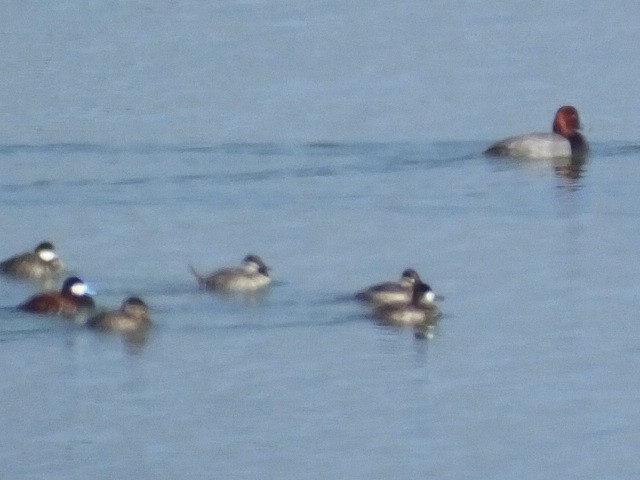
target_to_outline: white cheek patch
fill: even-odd
[[[88,290],[88,288],[86,284],[82,283],[76,283],[71,287],[71,291],[73,295],[78,296],[82,296],[86,294]]]
[[[51,250],[42,250],[38,252],[38,254],[39,258],[46,262],[49,262],[57,258],[57,256],[55,252]]]
[[[425,296],[426,300],[430,303],[434,302],[434,301],[436,297],[433,291],[428,291]]]

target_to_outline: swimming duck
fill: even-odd
[[[200,275],[193,267],[188,266],[198,281],[199,285],[203,288],[213,290],[218,290],[230,292],[252,292],[266,287],[271,281],[269,274],[269,269],[258,255],[250,254],[244,258],[241,267],[224,268],[207,275]]]
[[[374,285],[356,294],[356,299],[376,305],[395,303],[407,303],[411,300],[413,293],[413,286],[417,283],[422,283],[418,274],[414,269],[408,268],[402,272],[401,279],[397,282],[386,282]],[[435,294],[430,290],[421,297],[421,301],[428,303],[432,303],[435,299]]]
[[[88,293],[88,287],[82,280],[77,277],[71,277],[66,279],[60,292],[50,291],[39,294],[32,297],[18,307],[21,310],[33,313],[44,314],[73,316],[83,310],[92,309],[95,305],[93,299]]]
[[[507,156],[542,159],[559,158],[584,158],[588,152],[588,144],[586,140],[578,131],[580,127],[580,119],[576,108],[568,104],[559,108],[556,113],[553,124],[553,133],[534,133],[510,137],[496,143],[485,150],[485,154],[491,156]]]
[[[431,302],[425,302],[424,297],[429,295],[432,291],[428,284],[421,282],[416,282],[412,288],[412,294],[411,301],[407,303],[393,303],[381,305],[374,308],[373,315],[380,320],[385,323],[393,325],[410,326],[420,326],[427,325],[434,322],[441,314],[437,306]]]
[[[57,255],[54,246],[51,242],[46,241],[39,244],[33,252],[28,252],[14,256],[5,260],[0,263],[0,272],[4,274],[20,278],[42,280],[54,278],[60,273],[63,267],[63,263]]]
[[[91,318],[87,322],[87,326],[91,328],[110,331],[131,332],[139,331],[148,328],[151,324],[148,307],[139,297],[129,297],[123,301],[120,309],[101,313]]]

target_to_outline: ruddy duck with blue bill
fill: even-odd
[[[108,331],[131,332],[141,331],[149,327],[151,323],[148,306],[138,297],[128,297],[122,304],[120,309],[101,313],[91,318],[87,322],[87,326],[91,328]]]
[[[230,292],[252,292],[263,288],[270,284],[271,280],[269,273],[269,269],[258,255],[250,254],[244,258],[241,267],[224,268],[216,271],[208,275],[200,275],[191,265],[189,268],[196,278],[201,288]]]
[[[395,303],[406,303],[410,302],[413,294],[413,288],[416,283],[422,283],[418,273],[413,269],[407,269],[402,272],[400,280],[396,282],[386,282],[374,285],[356,294],[356,299],[376,305],[381,305]],[[430,290],[420,298],[426,303],[432,303],[435,299],[435,294]]]
[[[0,272],[17,278],[44,280],[56,277],[61,271],[63,267],[63,263],[57,255],[54,246],[51,242],[46,241],[39,244],[33,252],[28,252],[8,258],[0,263]]]
[[[89,310],[95,307],[93,299],[89,294],[87,285],[77,277],[71,277],[66,279],[60,292],[50,291],[39,294],[32,297],[18,307],[21,310],[33,313],[55,315],[60,315],[73,316],[84,310]]]
[[[425,302],[425,297],[429,296],[433,293],[429,285],[422,282],[416,282],[412,288],[412,295],[410,303],[393,303],[377,306],[373,311],[374,316],[387,324],[403,326],[424,326],[433,323],[441,314],[439,309],[433,302]]]

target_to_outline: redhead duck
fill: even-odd
[[[395,303],[380,305],[374,308],[373,312],[374,316],[386,324],[404,326],[425,326],[433,323],[441,314],[439,308],[432,302],[425,302],[425,297],[433,293],[429,285],[422,282],[416,282],[412,288],[412,296],[409,303]]]
[[[269,274],[269,269],[258,255],[250,254],[244,258],[241,267],[224,268],[216,271],[208,275],[200,275],[191,265],[189,268],[196,278],[201,288],[231,292],[252,292],[266,287],[271,281]]]
[[[491,156],[507,156],[531,158],[575,158],[580,159],[585,157],[588,151],[588,144],[585,138],[579,133],[580,123],[578,112],[573,106],[561,106],[556,113],[553,125],[553,133],[535,133],[511,137],[496,143],[483,152]]]
[[[60,292],[51,291],[42,293],[34,296],[19,306],[18,308],[24,311],[42,314],[74,316],[82,310],[94,308],[94,301],[88,293],[88,288],[86,284],[77,277],[71,277],[66,279]]]
[[[148,307],[139,297],[128,297],[122,304],[120,309],[101,313],[91,318],[87,322],[87,326],[91,328],[108,331],[133,332],[142,330],[148,328],[151,324]]]
[[[0,272],[4,274],[18,278],[41,280],[51,279],[57,276],[61,271],[63,267],[63,263],[57,255],[54,246],[51,242],[46,241],[39,244],[33,252],[28,252],[8,258],[0,263]]]
[[[400,280],[396,282],[386,282],[374,285],[356,294],[356,299],[375,305],[379,305],[393,303],[408,303],[412,297],[413,286],[417,283],[422,283],[418,274],[414,269],[408,268],[402,272]],[[423,301],[430,303],[435,300],[435,294],[430,290],[421,297]]]

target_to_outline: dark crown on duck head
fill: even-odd
[[[45,241],[41,243],[35,248],[35,252],[37,252],[45,250],[54,250],[54,246],[51,242],[47,241]]]
[[[410,268],[403,270],[401,277],[407,279],[409,279],[415,282],[420,280],[420,278],[418,274],[414,269]]]
[[[140,306],[146,307],[146,304],[138,297],[128,297],[122,304]]]
[[[148,315],[148,307],[145,302],[138,297],[130,297],[125,299],[122,305],[121,310],[135,317],[144,317]]]
[[[258,271],[262,274],[266,276],[269,270],[269,269],[259,256],[254,254],[249,254],[243,259],[243,263],[254,263],[259,266],[258,267]]]

